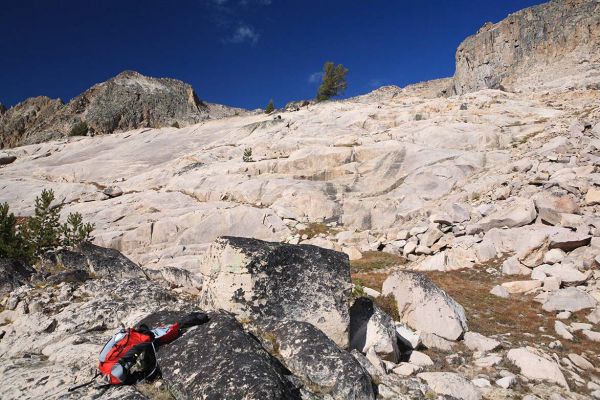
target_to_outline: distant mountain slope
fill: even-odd
[[[207,119],[223,117],[244,111],[240,109],[206,103],[200,100],[190,85],[175,79],[148,77],[133,71],[126,71],[105,82],[95,85],[66,104],[58,99],[54,100],[47,97],[30,98],[0,114],[0,147],[14,147],[19,145],[35,143],[67,135],[75,124],[84,120],[93,134],[103,134],[145,127],[157,128],[176,124],[182,126],[194,124]]]
[[[478,33],[466,39],[459,47],[456,54],[456,71],[450,93],[461,94],[488,88],[505,88],[509,90],[529,90],[560,87],[565,88],[573,87],[586,88],[600,87],[600,4],[599,0],[555,0],[544,4],[519,11],[510,15],[500,23],[484,25]]]

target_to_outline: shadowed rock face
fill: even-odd
[[[466,39],[459,47],[456,54],[456,71],[451,92],[462,94],[488,88],[496,89],[521,90],[544,87],[561,87],[598,85],[598,77],[591,73],[592,69],[597,69],[600,61],[600,3],[594,0],[558,0],[522,10],[510,15],[504,20],[496,24],[489,23],[483,26],[478,33]]]
[[[67,135],[75,124],[85,120],[91,133],[103,134],[140,128],[156,128],[170,126],[175,123],[184,126],[197,123],[207,119],[233,114],[234,110],[227,107],[205,103],[200,100],[190,85],[175,79],[147,77],[133,71],[126,71],[107,81],[97,84],[65,105],[60,99],[55,100],[45,97],[39,97],[28,99],[5,112],[0,121],[0,146],[7,147],[36,143]]]

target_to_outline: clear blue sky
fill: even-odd
[[[197,0],[45,0],[5,1],[0,5],[0,103],[10,106],[31,96],[41,95],[68,100],[95,84],[129,68],[151,76],[177,78],[192,84],[200,98],[208,101],[249,108],[264,107],[271,97],[279,107],[288,101],[313,97],[318,85],[315,79],[324,61],[331,60],[349,67],[347,96],[364,93],[384,84],[403,85],[454,74],[454,51],[462,40],[475,32],[487,21],[497,22],[513,11],[544,2],[539,0]]]

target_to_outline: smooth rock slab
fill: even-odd
[[[551,293],[543,305],[543,309],[546,311],[567,311],[574,312],[585,309],[595,307],[597,302],[594,298],[587,293],[577,288],[571,287],[563,289],[557,290]]]
[[[436,393],[442,395],[452,396],[458,399],[465,400],[478,400],[482,398],[482,396],[480,392],[474,384],[458,374],[446,372],[425,372],[417,375],[417,377],[425,380],[432,390]]]
[[[544,381],[555,383],[563,387],[568,389],[569,387],[558,365],[554,362],[540,356],[525,348],[520,348],[516,349],[511,349],[507,354],[507,358],[520,369],[520,373],[529,379]]]
[[[384,281],[382,291],[384,295],[393,294],[396,301],[401,321],[407,323],[411,328],[430,333],[449,340],[456,340],[461,337],[464,332],[468,330],[465,309],[453,299],[444,291],[438,287],[425,275],[419,273],[404,271],[398,271]]]
[[[253,239],[230,237],[221,237],[216,240],[205,255],[202,265],[202,269],[206,277],[201,302],[205,308],[215,310],[222,309],[236,314],[239,319],[290,319],[309,322],[321,330],[343,348],[348,347],[350,317],[348,307],[351,285],[348,256],[342,253],[309,245],[292,245],[267,242]]]

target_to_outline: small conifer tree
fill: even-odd
[[[63,224],[61,228],[62,238],[62,245],[73,248],[79,246],[82,242],[90,240],[90,235],[94,228],[94,225],[89,223],[84,224],[83,219],[80,213],[76,212],[77,213],[70,213],[67,218],[67,222]]]
[[[274,106],[273,100],[271,99],[268,104],[265,110],[265,113],[268,114],[272,113],[274,110],[275,109]]]
[[[17,225],[17,220],[13,213],[9,213],[9,207],[8,203],[0,204],[0,258],[13,258],[25,260],[28,260],[28,248]]]
[[[317,101],[322,101],[327,100],[340,94],[347,88],[346,76],[348,71],[342,64],[335,65],[333,62],[325,62],[323,69],[323,74],[322,81],[317,93]]]
[[[243,161],[246,162],[253,162],[252,155],[252,148],[245,148],[244,150],[243,157]]]
[[[59,221],[62,205],[51,205],[55,198],[53,190],[48,190],[44,189],[40,196],[36,197],[34,215],[28,220],[25,232],[25,239],[32,245],[34,256],[39,256],[47,251],[57,247],[61,244],[60,230],[61,226]]]

